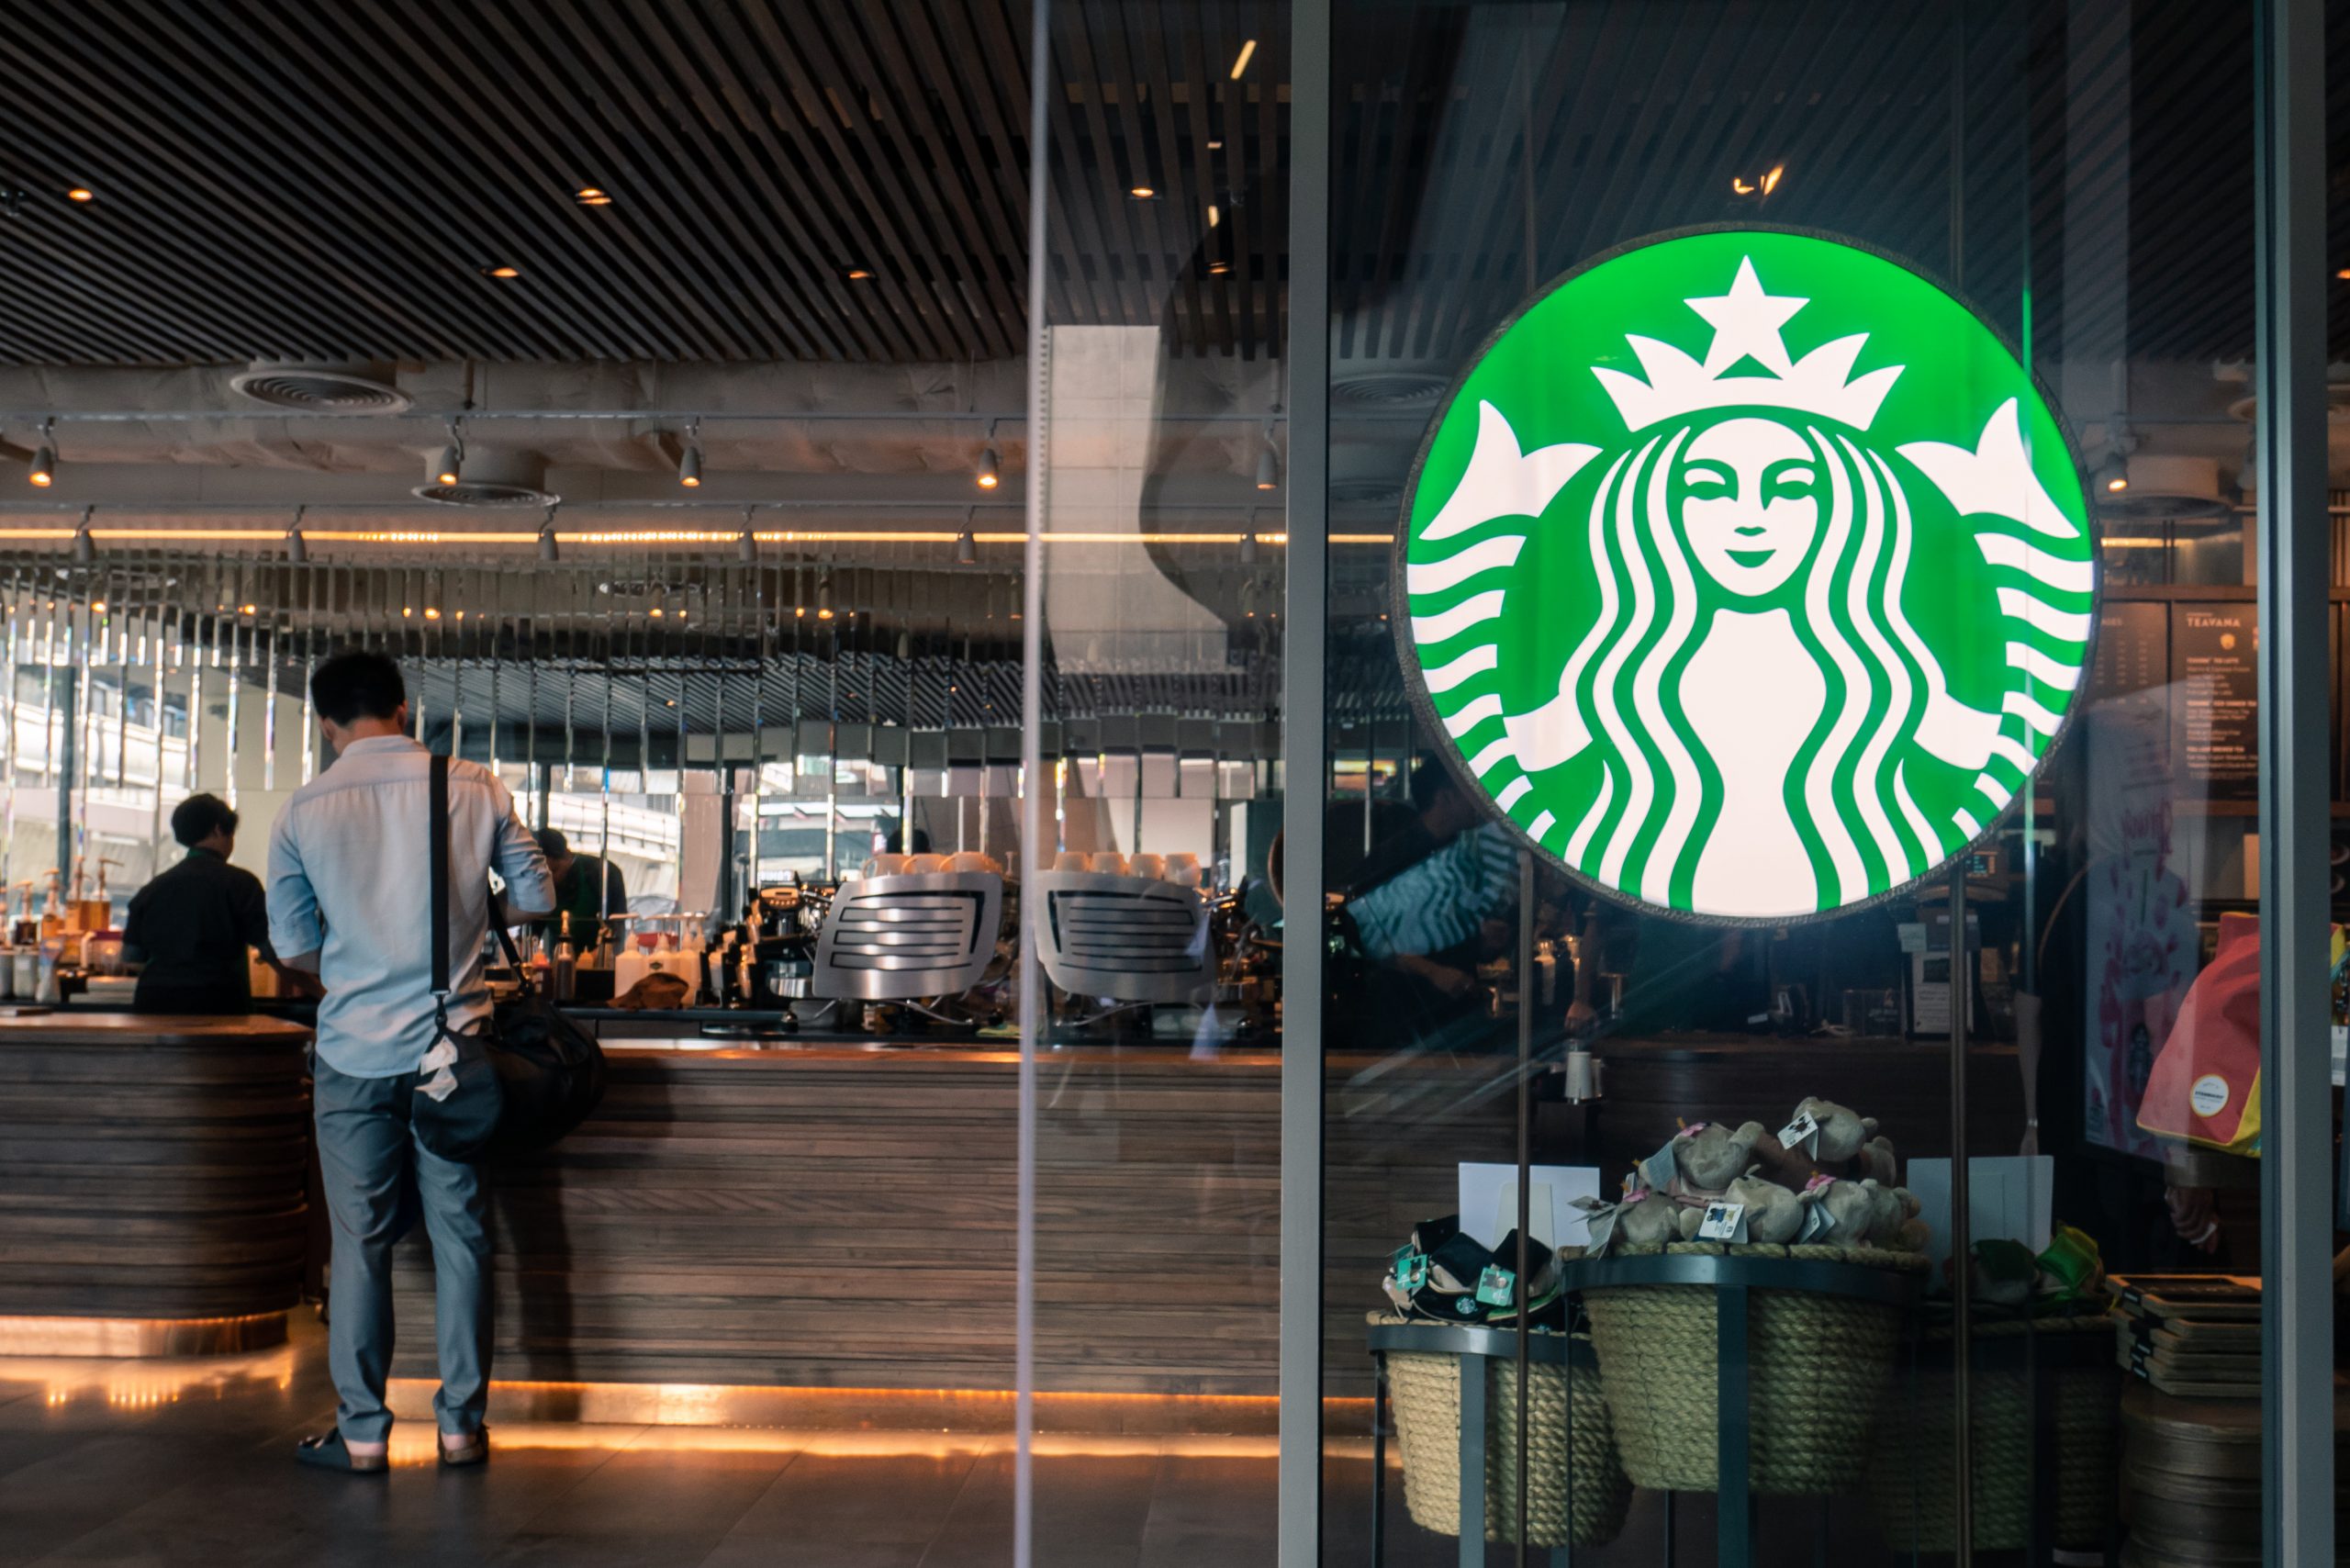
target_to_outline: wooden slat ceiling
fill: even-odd
[[[0,361],[169,365],[248,361],[949,361],[1016,356],[1024,340],[1028,12],[1024,0],[549,0],[484,6],[474,0],[89,0],[75,8],[0,0],[10,37],[39,41],[0,100],[0,185],[27,194],[0,229]],[[1879,0],[1656,0],[1472,6],[1342,3],[1333,207],[1337,355],[1356,364],[1451,365],[1539,278],[1627,237],[1740,216],[1852,232],[1948,273],[2012,321],[2030,277],[2042,342],[2061,344],[2065,311],[2124,310],[2132,353],[2185,359],[2245,355],[2251,325],[2250,7],[2207,4],[1886,6]],[[1172,352],[1255,358],[1278,353],[1286,303],[1289,103],[1286,7],[1272,0],[1060,0],[1052,41],[1048,299],[1054,320],[1160,326]],[[2128,205],[2127,287],[2068,303],[2060,286],[2066,223]],[[2350,135],[2350,5],[2333,31],[2337,140]],[[1787,175],[1764,207],[1733,201],[1729,183],[1778,163]],[[611,207],[576,206],[586,185],[611,192]],[[2350,198],[2336,222],[2350,252]]]

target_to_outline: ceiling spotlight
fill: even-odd
[[[292,523],[285,535],[286,557],[289,564],[306,565],[308,560],[306,537],[301,525],[306,508],[297,508]]]
[[[984,449],[975,477],[978,487],[983,489],[992,490],[1000,486],[1001,480],[999,455],[994,446],[990,444]]]
[[[95,192],[88,188],[78,186],[66,191],[67,199],[78,204],[88,204],[95,200]]]
[[[431,481],[442,486],[454,486],[459,482],[462,471],[463,443],[457,422],[452,420],[449,425],[449,438],[441,450],[430,473]]]
[[[1257,565],[1259,557],[1259,540],[1251,521],[1251,526],[1242,534],[1239,543],[1238,558],[1241,565],[1247,566]]]
[[[834,605],[832,578],[828,573],[820,579],[819,586],[817,617],[828,621],[834,618],[835,613]]]
[[[538,558],[542,563],[554,564],[559,560],[559,548],[554,527],[556,508],[551,505],[546,511],[537,541]]]
[[[2096,480],[2100,488],[2109,493],[2118,493],[2127,489],[2130,483],[2126,457],[2121,451],[2116,450],[2109,453],[2099,465],[2095,476]]]
[[[603,189],[592,186],[586,186],[575,191],[575,201],[582,207],[605,207],[610,205],[613,198]]]
[[[1129,196],[1137,200],[1153,199],[1157,194],[1155,188],[1147,185],[1138,185],[1130,188]]]
[[[1259,491],[1272,491],[1279,486],[1279,463],[1272,442],[1270,421],[1268,421],[1256,468],[1255,486]]]
[[[975,537],[971,525],[971,517],[967,514],[966,525],[957,534],[955,543],[955,561],[957,566],[975,566],[978,561]]]
[[[702,456],[698,435],[699,419],[689,421],[686,439],[678,464],[677,476],[680,486],[688,488],[699,488],[702,483]]]
[[[850,281],[867,281],[872,279],[875,275],[870,269],[856,265],[845,270],[845,277]]]
[[[1225,143],[1220,139],[1207,140],[1206,146],[1209,151],[1222,151]]]
[[[97,551],[89,525],[93,509],[85,507],[72,542],[72,560],[77,566],[89,566],[96,562]]]
[[[47,488],[53,485],[58,463],[51,434],[52,421],[44,420],[42,427],[42,439],[28,469],[28,479],[34,487]]]
[[[512,264],[499,264],[482,268],[483,274],[490,278],[503,281],[516,279],[520,275],[520,269]]]
[[[755,565],[757,559],[757,547],[753,523],[756,505],[751,505],[744,508],[743,531],[738,541],[738,560],[744,565]]]
[[[1209,263],[1207,270],[1211,275],[1221,275],[1227,274],[1231,269],[1230,262],[1219,260]]]

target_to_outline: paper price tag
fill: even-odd
[[[1397,1251],[1391,1260],[1393,1278],[1406,1291],[1416,1291],[1426,1282],[1428,1268],[1427,1258],[1415,1249],[1407,1247]]]
[[[1835,1228],[1835,1219],[1821,1204],[1807,1204],[1804,1225],[1796,1238],[1798,1244],[1814,1242],[1826,1236]]]
[[[1718,1202],[1708,1204],[1697,1233],[1697,1239],[1728,1242],[1745,1240],[1744,1204],[1737,1203]]]
[[[1482,1272],[1475,1293],[1477,1301],[1489,1306],[1506,1306],[1514,1303],[1516,1278],[1514,1271],[1496,1265],[1489,1265]]]
[[[1658,1151],[1643,1160],[1640,1166],[1642,1184],[1650,1190],[1663,1191],[1679,1172],[1673,1151],[1674,1140],[1669,1140]]]
[[[1800,1112],[1779,1132],[1778,1140],[1783,1147],[1791,1150],[1801,1147],[1807,1155],[1816,1156],[1819,1126],[1815,1117],[1807,1112]]]

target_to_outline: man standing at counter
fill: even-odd
[[[391,1249],[413,1222],[419,1198],[433,1250],[440,1388],[435,1400],[442,1464],[478,1464],[489,1452],[484,1423],[490,1354],[490,1250],[481,1169],[439,1158],[416,1141],[410,1122],[421,1060],[436,1039],[428,886],[430,753],[408,735],[409,710],[399,667],[382,654],[348,650],[319,664],[312,678],[312,699],[336,762],[289,798],[272,832],[268,896],[271,935],[291,966],[317,969],[328,987],[317,1026],[314,1106],[321,1176],[333,1228],[329,1361],[339,1399],[336,1430],[304,1440],[297,1454],[304,1462],[347,1472],[383,1472],[392,1418],[383,1401],[392,1345]],[[449,766],[451,1027],[464,1031],[490,1011],[482,955],[491,919],[488,871],[505,879],[511,919],[540,918],[555,904],[548,867],[502,783],[484,767],[453,758]]]
[[[140,1013],[241,1014],[251,1012],[252,998],[247,948],[257,948],[265,962],[278,964],[270,942],[263,886],[252,873],[229,864],[239,815],[213,794],[199,793],[181,801],[170,817],[173,834],[187,852],[182,861],[151,880],[131,899],[124,930],[124,957],[142,965],[134,994],[133,1008]]]

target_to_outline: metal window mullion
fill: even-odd
[[[2333,1561],[2332,1181],[2328,971],[2329,833],[2327,593],[2330,561],[2327,504],[2324,12],[2322,0],[2257,0],[2255,27],[2257,417],[2261,472],[2257,527],[2259,675],[2262,1098],[2264,1561],[2297,1564]]]
[[[1289,426],[1282,679],[1283,834],[1289,933],[1282,952],[1283,1042],[1281,1076],[1278,1561],[1281,1568],[1311,1568],[1318,1560],[1321,1497],[1324,964],[1320,923],[1325,868],[1326,538],[1327,534],[1331,0],[1299,0],[1291,9]]]

